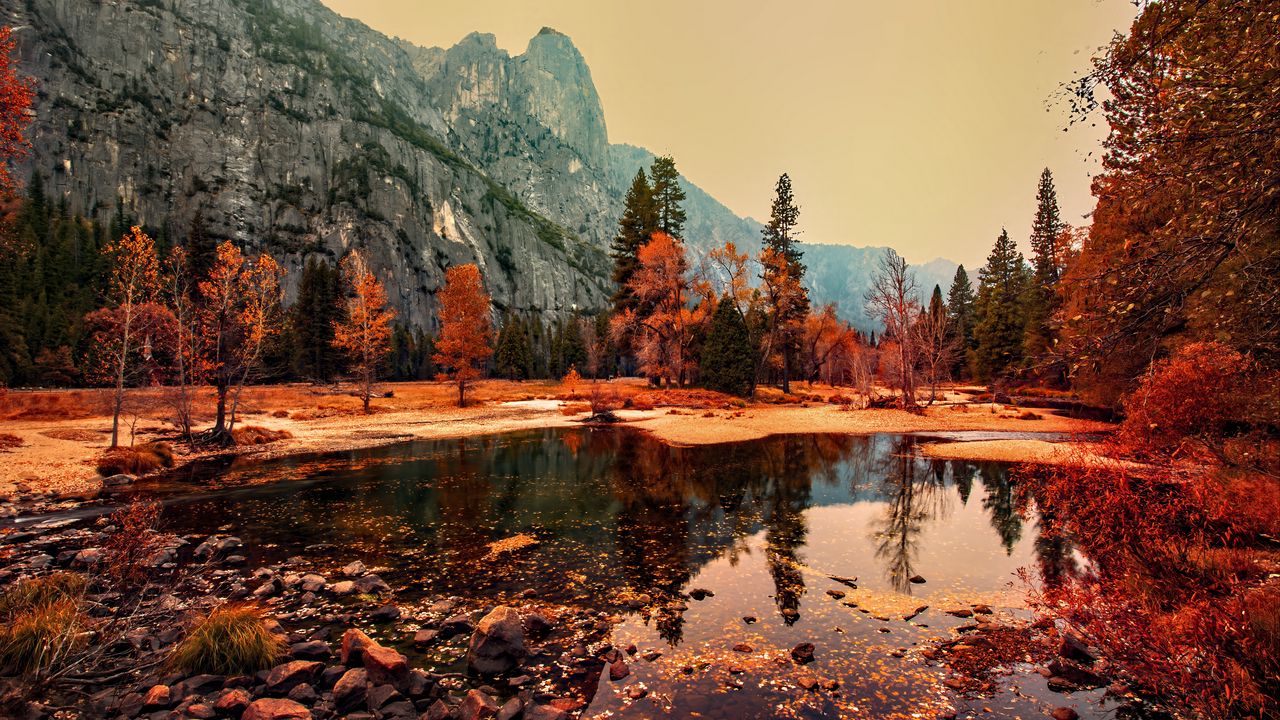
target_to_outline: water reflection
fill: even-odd
[[[1010,569],[1031,557],[1047,576],[1070,571],[1075,554],[1061,536],[1024,542],[1024,519],[1005,468],[997,464],[929,460],[917,456],[910,436],[795,435],[750,443],[688,448],[670,447],[634,431],[581,429],[414,443],[310,461],[285,460],[232,469],[221,478],[228,486],[245,485],[220,496],[175,503],[168,510],[169,523],[182,532],[209,532],[229,524],[262,556],[295,554],[303,547],[327,539],[334,564],[352,559],[390,567],[405,585],[430,592],[499,593],[532,587],[541,595],[559,600],[606,599],[624,590],[655,597],[655,623],[670,644],[683,636],[680,598],[699,569],[720,558],[734,564],[752,558],[751,538],[762,532],[761,556],[770,578],[773,609],[788,626],[800,620],[808,592],[806,574],[863,575],[859,584],[906,594],[918,592],[910,578],[925,573],[932,583],[985,591],[1007,582]],[[485,561],[487,543],[520,532],[534,533],[543,544],[525,561]],[[842,528],[815,537],[810,518],[816,508],[844,508]],[[837,567],[813,567],[812,546],[835,541],[844,548]],[[958,507],[967,511],[948,537],[930,539],[930,531],[947,524]],[[968,504],[978,486],[987,529],[976,526]],[[941,564],[923,543],[961,545]],[[287,478],[292,482],[252,485],[263,478]]]

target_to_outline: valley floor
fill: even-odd
[[[558,382],[484,380],[470,391],[468,408],[453,407],[455,388],[440,382],[387,383],[393,397],[375,398],[371,415],[364,415],[350,389],[296,384],[248,388],[241,402],[240,424],[288,431],[290,438],[263,445],[236,448],[263,458],[367,448],[415,439],[473,436],[526,429],[575,426],[589,414],[589,399],[594,393],[631,406],[616,413],[628,424],[678,446],[753,440],[784,433],[946,433],[968,431],[1007,433],[1095,433],[1110,430],[1107,424],[1070,418],[1045,410],[1026,411],[1004,405],[973,401],[973,396],[953,389],[919,415],[892,409],[853,409],[839,403],[842,388],[796,384],[797,397],[785,397],[769,388],[750,404],[703,390],[655,390],[640,381],[582,382],[570,387]],[[109,392],[97,390],[59,391],[13,391],[0,396],[1,438],[9,436],[7,449],[0,450],[0,497],[31,493],[71,499],[94,497],[102,488],[94,463],[109,444]],[[1019,462],[1071,462],[1088,453],[1088,442],[1054,442],[1014,434],[1010,438],[926,443],[923,451],[932,457]],[[134,442],[173,438],[164,397],[152,390],[133,394],[137,405],[122,422],[122,444],[129,444],[129,424],[135,425]],[[199,457],[178,446],[179,464]],[[201,407],[202,421],[212,408]]]

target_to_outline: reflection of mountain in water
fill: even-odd
[[[909,592],[927,529],[967,505],[976,483],[983,488],[982,507],[990,527],[977,524],[964,532],[997,536],[998,543],[988,543],[997,554],[1011,553],[1022,537],[1023,523],[1007,473],[1002,466],[921,459],[914,451],[914,438],[902,436],[793,435],[746,443],[690,448],[673,448],[634,431],[584,429],[417,443],[373,450],[292,469],[315,483],[280,483],[250,488],[236,494],[171,505],[168,524],[178,532],[211,532],[228,522],[255,552],[288,556],[323,538],[335,544],[334,565],[357,558],[394,569],[385,575],[394,585],[434,593],[493,595],[533,588],[542,599],[607,606],[622,590],[651,597],[644,611],[669,643],[680,642],[689,582],[704,568],[721,558],[734,565],[760,546],[773,588],[771,600],[787,625],[799,620],[808,569],[805,552],[814,539],[811,510],[847,508],[849,544],[869,536],[874,540],[874,560],[894,591]],[[516,557],[486,558],[488,542],[520,532],[535,533],[541,544]],[[1060,539],[1035,543],[1042,567],[1063,568],[1071,547]],[[289,474],[290,461],[277,461],[259,471]],[[861,507],[873,512],[855,525]]]

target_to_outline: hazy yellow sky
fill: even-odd
[[[1002,225],[1026,247],[1040,169],[1051,167],[1057,180],[1064,219],[1077,225],[1090,210],[1089,173],[1096,172],[1103,127],[1077,126],[1066,132],[1066,107],[1051,100],[1062,84],[1087,67],[1089,57],[1117,31],[1127,29],[1136,11],[1129,0],[917,0],[761,2],[757,0],[451,0],[323,0],[335,11],[419,44],[449,47],[473,29],[496,34],[500,46],[517,55],[544,24],[570,35],[586,59],[603,102],[610,139],[674,155],[680,171],[738,213],[765,219],[776,176],[789,171],[800,206],[804,241],[894,246],[915,263],[943,255],[973,268],[981,262]]]

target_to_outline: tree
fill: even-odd
[[[1033,224],[1031,239],[1033,276],[1026,289],[1025,305],[1026,319],[1024,354],[1031,359],[1042,359],[1054,346],[1053,317],[1057,309],[1057,285],[1060,277],[1061,261],[1058,245],[1060,234],[1064,226],[1060,219],[1058,204],[1051,172],[1046,167],[1040,178],[1037,193],[1037,210]]]
[[[387,307],[383,285],[369,269],[362,254],[354,249],[342,262],[342,276],[350,291],[345,301],[345,318],[333,321],[333,346],[348,357],[350,370],[359,378],[363,411],[369,413],[373,385],[391,350],[392,321],[395,316],[394,310]]]
[[[820,379],[825,369],[828,384],[835,384],[835,366],[846,364],[854,352],[857,341],[856,333],[850,325],[841,321],[837,315],[835,304],[829,303],[816,312],[810,313],[804,320],[802,338],[802,355],[805,365],[805,378],[811,383]]]
[[[323,382],[331,378],[341,359],[341,352],[334,343],[335,327],[344,320],[343,315],[342,279],[339,270],[325,258],[312,258],[307,260],[299,282],[297,298],[290,311],[290,324],[293,335],[292,369],[297,376]]]
[[[1185,342],[1215,340],[1251,356],[1268,368],[1280,366],[1280,236],[1275,230],[1280,224],[1280,108],[1277,104],[1275,69],[1280,46],[1280,19],[1271,0],[1168,0],[1144,4],[1128,33],[1117,37],[1095,63],[1094,69],[1076,83],[1081,118],[1100,105],[1109,126],[1103,172],[1092,184],[1097,203],[1088,241],[1067,276],[1063,336],[1079,385],[1095,388],[1097,400],[1113,400],[1132,387],[1149,362]]]
[[[12,36],[12,28],[0,26],[0,198],[14,192],[16,185],[10,170],[11,163],[25,156],[29,146],[24,133],[31,120],[29,112],[34,95],[34,80],[19,76],[14,58],[15,42]]]
[[[655,212],[653,193],[642,167],[637,173],[625,198],[623,213],[619,220],[618,232],[611,243],[610,254],[614,261],[612,278],[615,286],[612,302],[614,314],[636,307],[636,300],[629,286],[629,282],[637,267],[639,250],[647,241],[657,224]]]
[[[256,369],[267,341],[277,331],[282,270],[270,255],[261,254],[247,263],[239,248],[227,240],[217,247],[217,258],[206,279],[199,283],[200,304],[199,317],[202,340],[201,371],[215,386],[216,404],[215,424],[207,436],[210,442],[226,445],[234,443],[233,430],[241,391]]]
[[[495,352],[495,363],[498,374],[512,380],[520,380],[530,378],[532,370],[532,352],[528,334],[523,321],[518,314],[508,313],[498,334]]]
[[[896,376],[894,383],[901,391],[900,405],[904,410],[916,407],[915,379],[917,360],[917,344],[913,329],[920,314],[915,276],[909,271],[906,261],[892,249],[887,249],[880,259],[876,273],[872,276],[872,285],[865,298],[868,313],[884,324],[884,338],[891,337],[896,345],[893,369]]]
[[[119,421],[124,402],[126,380],[130,370],[130,364],[139,332],[139,307],[154,301],[161,288],[160,265],[156,254],[154,240],[136,226],[103,251],[111,259],[112,271],[108,289],[108,302],[116,309],[118,316],[118,331],[112,352],[114,380],[112,427],[110,447],[117,448],[119,437]]]
[[[970,356],[975,348],[974,334],[975,316],[975,298],[974,291],[964,266],[960,265],[957,269],[949,290],[946,305],[949,321],[948,325],[949,341],[955,349],[951,373],[957,373],[970,362]]]
[[[809,312],[808,292],[801,283],[805,270],[798,244],[798,228],[799,208],[795,205],[789,176],[784,173],[776,183],[770,221],[762,230],[763,244],[760,260],[763,271],[761,276],[767,291],[770,329],[768,342],[770,351],[778,353],[781,361],[783,393],[789,393],[790,366],[803,319]]]
[[[711,322],[700,360],[700,377],[703,385],[709,389],[741,396],[750,396],[754,386],[755,366],[748,328],[740,311],[731,297],[725,295],[719,302]]]
[[[936,400],[938,383],[946,378],[952,366],[955,347],[955,340],[950,330],[950,321],[939,285],[935,285],[928,308],[920,317],[916,324],[916,330],[921,358],[921,365],[930,386],[930,403]]]
[[[709,284],[698,278],[689,278],[683,242],[659,230],[640,251],[640,265],[630,283],[642,305],[653,309],[645,315],[630,310],[612,318],[611,333],[615,338],[629,336],[635,338],[637,355],[642,372],[650,377],[683,386],[697,369],[692,346],[710,314],[710,302],[693,304],[694,295],[710,295]]]
[[[449,268],[446,272],[446,285],[437,295],[440,306],[439,314],[441,329],[434,361],[446,371],[441,377],[451,381],[457,385],[459,407],[465,407],[465,390],[482,375],[483,365],[493,353],[490,341],[490,296],[485,292],[478,268],[472,263]]]
[[[1025,286],[1029,280],[1025,260],[1003,228],[988,257],[987,263],[980,271],[980,284],[975,309],[977,321],[974,329],[976,365],[980,377],[987,380],[999,378],[1020,363],[1023,357],[1024,328],[1026,323],[1023,302]]]
[[[684,225],[686,221],[686,214],[681,204],[685,199],[685,193],[679,182],[679,175],[672,156],[655,157],[650,169],[650,182],[652,202],[653,224],[651,231],[656,230],[676,238],[683,238]]]
[[[192,431],[193,419],[190,386],[195,383],[199,348],[197,317],[195,306],[198,290],[193,290],[189,258],[186,248],[176,245],[170,252],[167,271],[167,292],[175,320],[174,385],[173,401],[176,423],[179,430],[189,442],[193,439]]]

